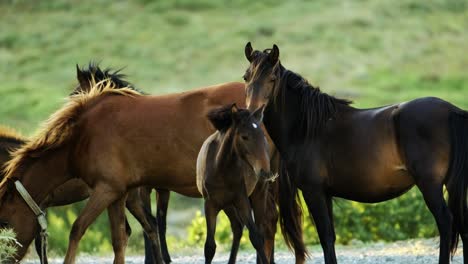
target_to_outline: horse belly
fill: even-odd
[[[394,165],[389,167],[387,163],[380,166],[374,166],[372,170],[358,174],[353,174],[353,177],[346,177],[349,179],[336,184],[335,184],[332,190],[335,196],[360,202],[373,203],[380,202],[395,198],[401,195],[410,189],[414,185],[414,181],[404,165]]]

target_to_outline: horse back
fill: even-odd
[[[196,162],[199,151],[205,139],[215,131],[206,116],[210,109],[224,105],[234,103],[243,104],[245,100],[244,88],[242,83],[230,83],[204,88],[195,89],[187,92],[156,96],[108,96],[103,98],[84,114],[80,122],[81,143],[77,147],[79,153],[91,153],[83,156],[77,167],[83,167],[88,169],[90,175],[102,167],[109,167],[109,164],[116,164],[116,171],[120,170],[129,171],[126,181],[135,186],[143,183],[167,188],[188,195],[199,196],[195,181]],[[182,187],[191,186],[189,190],[178,189]]]

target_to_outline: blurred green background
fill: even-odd
[[[100,0],[71,1],[59,0],[52,1],[0,0],[0,123],[14,128],[29,136],[33,134],[37,126],[59,107],[75,84],[75,64],[85,65],[92,60],[100,62],[103,67],[125,67],[123,71],[135,86],[149,93],[158,94],[183,91],[196,87],[231,81],[240,81],[247,64],[243,54],[243,49],[247,41],[252,41],[254,48],[265,49],[275,43],[280,46],[282,63],[286,67],[301,74],[328,93],[354,100],[357,107],[372,107],[427,96],[440,97],[468,109],[468,0],[399,0],[363,0],[349,1],[327,0],[305,1],[196,0],[122,1]],[[376,205],[366,205],[339,200],[335,207],[338,243],[351,243],[357,241],[393,240],[437,235],[435,224],[416,189],[400,198]],[[172,195],[169,213],[169,248],[174,255],[192,249],[202,254],[204,222],[201,214],[193,211],[201,209],[201,201]],[[66,248],[70,225],[83,205],[79,204],[49,211],[50,229],[50,250],[61,256]],[[80,246],[83,252],[107,254],[111,251],[107,218],[105,213],[85,236]],[[140,229],[132,218],[133,233],[129,247],[131,252],[140,254],[143,250]],[[229,226],[224,217],[218,231],[218,239],[224,249],[229,247],[230,235]],[[311,221],[305,220],[306,240],[309,244],[317,243],[317,237]],[[250,248],[244,237],[243,248]]]

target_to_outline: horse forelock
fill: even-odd
[[[27,162],[34,158],[42,156],[45,152],[56,149],[61,146],[70,141],[76,132],[75,126],[77,121],[86,108],[88,102],[104,95],[115,95],[128,96],[132,97],[142,95],[138,92],[130,88],[123,88],[115,89],[115,84],[109,78],[96,83],[92,83],[90,91],[82,91],[69,97],[65,103],[60,109],[50,116],[48,120],[44,122],[38,132],[22,146],[11,153],[12,157],[5,165],[3,170],[5,177],[0,183],[0,191],[4,187],[9,178],[19,175],[20,170],[24,167]]]

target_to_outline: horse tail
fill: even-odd
[[[297,187],[289,177],[286,167],[282,159],[280,162],[279,177],[279,198],[280,224],[284,239],[288,247],[294,250],[297,262],[298,259],[305,260],[306,255],[308,255],[303,239],[302,226],[302,210],[298,199],[299,197]]]
[[[451,255],[455,254],[458,245],[459,235],[467,234],[468,223],[466,222],[468,213],[467,204],[468,172],[468,112],[452,112],[449,117],[451,142],[451,154],[450,163],[448,171],[446,185],[448,193],[448,206],[452,214],[454,223],[451,240]]]

